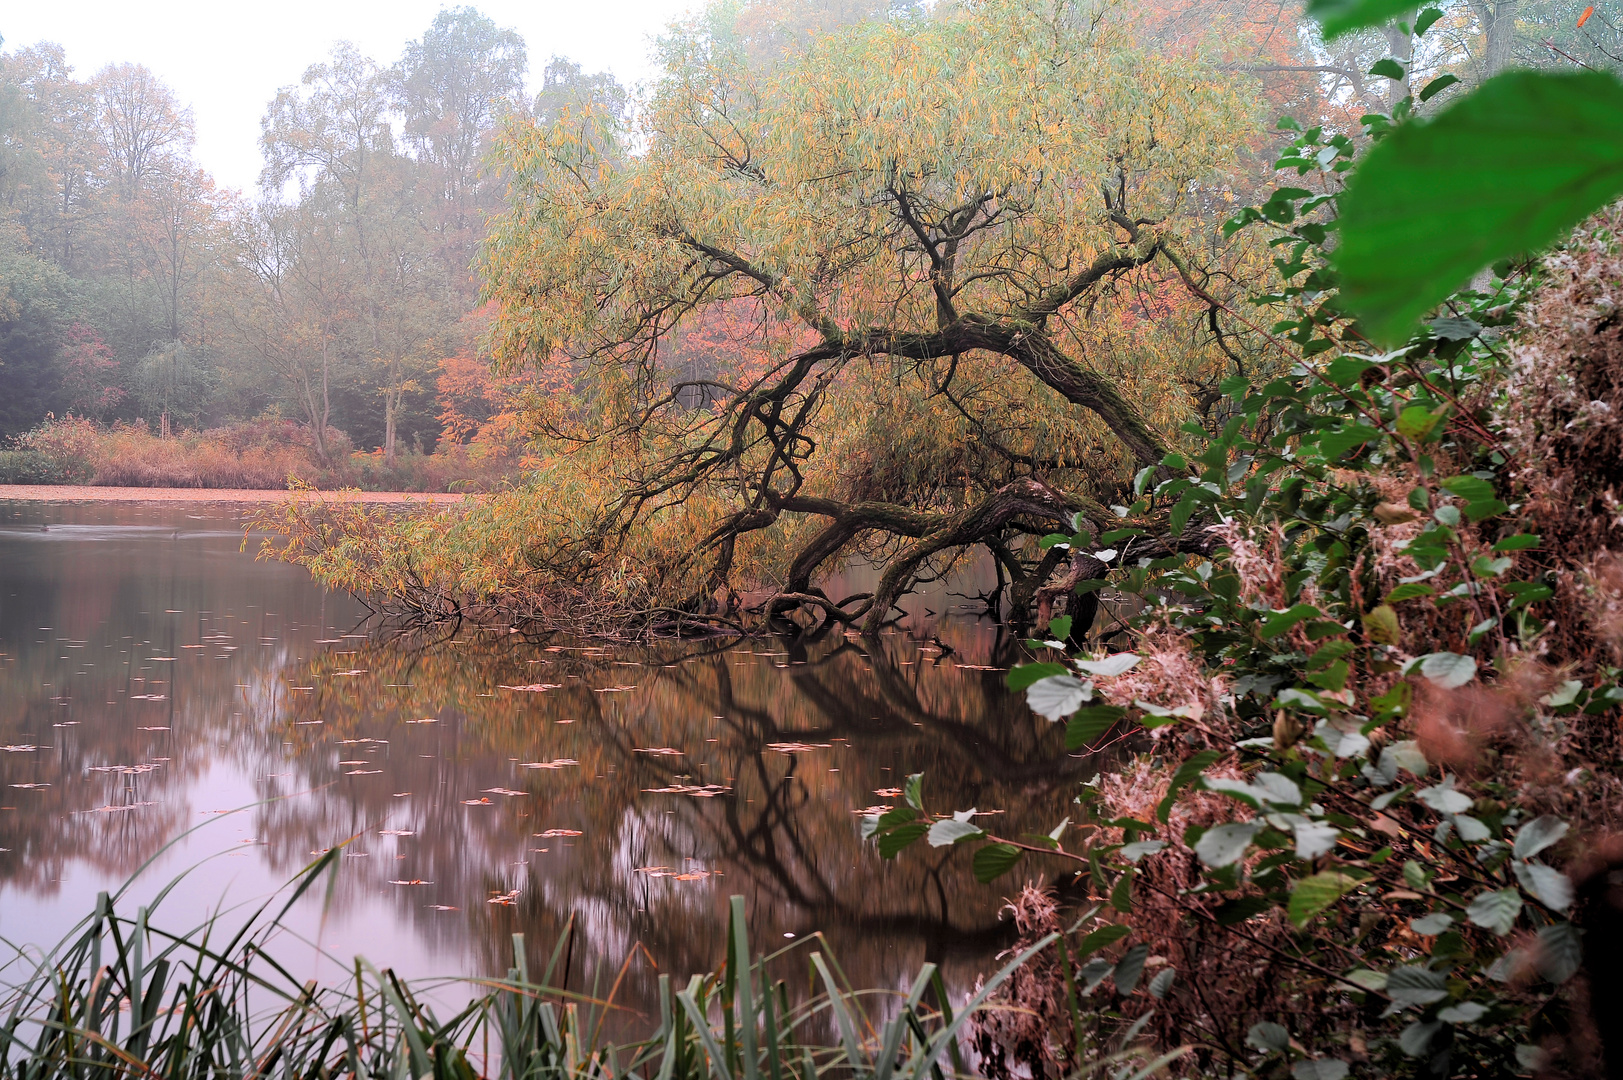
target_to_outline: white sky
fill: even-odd
[[[61,43],[78,77],[87,77],[109,62],[133,62],[147,65],[193,109],[197,135],[196,158],[224,186],[252,192],[259,172],[258,124],[266,105],[280,87],[297,83],[305,68],[323,58],[337,40],[349,40],[383,66],[396,61],[408,40],[420,38],[439,9],[460,5],[433,0],[285,0],[255,3],[185,0],[0,0],[0,30],[6,51],[41,41]],[[609,70],[628,86],[651,76],[649,45],[671,20],[698,6],[695,0],[477,0],[471,4],[503,27],[519,30],[527,44],[533,78],[552,54],[568,56],[589,71]]]

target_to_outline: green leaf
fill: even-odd
[[[1416,918],[1410,920],[1410,927],[1418,934],[1433,936],[1443,933],[1455,923],[1453,917],[1445,912],[1435,912],[1425,916]]]
[[[1537,547],[1541,540],[1540,535],[1523,533],[1511,536],[1500,540],[1492,545],[1492,551],[1496,553],[1512,552]]]
[[[922,812],[922,782],[924,773],[920,772],[908,775],[904,783],[904,797],[907,804],[916,810]]]
[[[1112,725],[1126,715],[1126,709],[1108,705],[1097,705],[1080,708],[1071,718],[1067,725],[1065,742],[1067,751],[1082,749],[1109,730]]]
[[[928,841],[931,847],[942,847],[951,846],[963,840],[983,836],[983,831],[966,820],[958,820],[954,818],[948,818],[937,821],[928,828]]]
[[[1388,78],[1397,81],[1403,80],[1407,73],[1401,64],[1395,59],[1387,57],[1375,63],[1369,70],[1369,74]]]
[[[1132,909],[1131,892],[1134,872],[1128,868],[1118,879],[1109,896],[1109,902],[1116,911],[1123,913],[1130,913]]]
[[[1094,931],[1085,936],[1076,949],[1075,959],[1079,960],[1128,936],[1131,932],[1128,926],[1116,924],[1111,924]]]
[[[1054,617],[1050,620],[1047,632],[1051,638],[1063,641],[1070,636],[1073,624],[1073,617],[1068,615]]]
[[[1559,985],[1576,973],[1582,962],[1581,930],[1566,921],[1542,927],[1538,935],[1539,948],[1535,954],[1535,966],[1541,976],[1550,982]]]
[[[1136,988],[1142,974],[1144,964],[1149,955],[1149,947],[1144,944],[1138,944],[1127,949],[1113,970],[1112,976],[1117,992],[1123,996],[1130,995]]]
[[[1435,594],[1435,590],[1430,586],[1418,582],[1401,584],[1389,592],[1383,601],[1387,604],[1391,604],[1414,598],[1427,597]]]
[[[1507,504],[1497,499],[1487,499],[1468,503],[1464,508],[1465,516],[1474,522],[1479,521],[1508,512],[1509,508]]]
[[[1497,935],[1504,936],[1513,928],[1523,905],[1520,893],[1513,888],[1485,892],[1473,899],[1465,913],[1470,922],[1487,929]]]
[[[1321,614],[1318,608],[1309,604],[1298,604],[1283,611],[1272,612],[1263,619],[1260,628],[1261,637],[1266,640],[1278,636],[1303,621]]]
[[[1450,86],[1461,81],[1453,74],[1445,74],[1430,80],[1420,92],[1417,99],[1422,103],[1428,101],[1438,93]]]
[[[1543,815],[1523,825],[1518,831],[1513,844],[1513,856],[1519,859],[1529,859],[1561,840],[1569,830],[1567,823],[1552,815]]]
[[[1364,372],[1379,366],[1378,362],[1350,356],[1342,356],[1332,361],[1324,370],[1325,377],[1338,386],[1345,389],[1358,383]]]
[[[1447,977],[1443,973],[1431,970],[1422,964],[1411,964],[1395,968],[1389,972],[1385,992],[1396,1005],[1425,1005],[1444,1000],[1448,996]]]
[[[1215,921],[1221,926],[1235,925],[1271,909],[1273,905],[1269,900],[1261,897],[1247,897],[1225,904],[1214,913]]]
[[[1443,689],[1455,689],[1472,681],[1476,676],[1478,665],[1474,658],[1449,652],[1441,652],[1425,655],[1419,666],[1420,673],[1430,681]]]
[[[1417,404],[1404,409],[1398,417],[1396,428],[1400,435],[1422,442],[1446,419],[1448,411],[1446,407],[1433,411]]]
[[[879,854],[885,859],[893,859],[903,850],[927,834],[929,826],[921,821],[897,827],[879,836],[878,843]]]
[[[1021,858],[1022,852],[1014,846],[1004,843],[994,843],[981,848],[975,852],[972,864],[973,874],[978,882],[988,883],[1010,871]]]
[[[1331,39],[1353,30],[1383,24],[1412,10],[1413,5],[1402,0],[1310,0],[1306,9],[1307,14],[1320,22],[1326,39]]]
[[[1495,491],[1492,484],[1480,477],[1468,475],[1460,475],[1446,478],[1438,482],[1442,488],[1468,502],[1487,500],[1495,497]]]
[[[1253,1025],[1247,1035],[1247,1043],[1263,1053],[1277,1052],[1282,1053],[1288,1050],[1291,1039],[1289,1031],[1277,1023],[1266,1021]]]
[[[1005,681],[1010,690],[1021,690],[1026,689],[1041,679],[1049,677],[1070,674],[1069,668],[1059,662],[1041,662],[1016,666],[1008,672]]]
[[[1401,125],[1368,152],[1339,201],[1341,241],[1334,258],[1342,279],[1341,301],[1361,319],[1366,334],[1379,344],[1396,345],[1409,336],[1417,320],[1480,269],[1503,257],[1537,251],[1623,192],[1623,83],[1605,73],[1513,71],[1497,76],[1450,104],[1429,122]],[[1378,23],[1403,9],[1393,0],[1314,0],[1308,10],[1325,20],[1327,34]]]
[[[1366,638],[1375,643],[1391,645],[1397,645],[1401,640],[1401,631],[1396,611],[1388,604],[1381,604],[1364,615],[1362,622]]]
[[[914,821],[917,817],[917,813],[909,806],[900,806],[892,809],[879,816],[876,823],[878,829],[888,829]]]
[[[1427,7],[1418,14],[1413,32],[1417,38],[1422,36],[1438,21],[1443,17],[1443,11],[1436,7]]]
[[[1340,428],[1324,432],[1319,438],[1319,451],[1326,461],[1334,461],[1352,449],[1365,443],[1379,438],[1381,433],[1376,429],[1364,423],[1353,423]]]
[[[1252,840],[1263,827],[1260,822],[1228,823],[1215,826],[1205,831],[1194,845],[1195,852],[1202,862],[1215,869],[1233,864],[1243,857]]]
[[[1305,926],[1308,921],[1331,906],[1358,884],[1358,880],[1348,874],[1338,871],[1323,871],[1297,882],[1290,895],[1287,910],[1291,922],[1299,928]]]

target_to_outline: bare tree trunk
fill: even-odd
[[[1405,73],[1401,80],[1391,80],[1388,92],[1387,109],[1389,113],[1395,110],[1399,102],[1410,95],[1411,91],[1409,72],[1413,58],[1413,34],[1395,25],[1389,25],[1384,29],[1390,55],[1402,65]],[[1412,27],[1415,13],[1409,12],[1403,22],[1405,26]]]
[[[1474,0],[1472,6],[1483,28],[1485,43],[1483,55],[1484,78],[1490,78],[1500,73],[1509,65],[1513,53],[1516,8],[1518,0]]]
[[[384,455],[386,461],[392,463],[396,460],[397,391],[392,386],[386,389],[385,398],[385,422]]]

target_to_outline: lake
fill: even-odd
[[[133,874],[126,912],[184,873],[154,922],[183,931],[219,911],[236,920],[332,847],[342,848],[335,873],[291,910],[277,956],[297,977],[342,980],[356,953],[409,977],[505,974],[515,933],[525,933],[535,971],[568,925],[571,985],[604,987],[629,960],[627,1000],[648,1005],[650,974],[710,971],[722,956],[728,896],[744,895],[759,949],[822,932],[857,986],[899,986],[930,959],[959,987],[970,984],[1014,938],[999,910],[1020,879],[977,885],[965,850],[913,848],[887,863],[859,836],[863,810],[895,804],[906,775],[924,772],[926,805],[937,811],[976,809],[1001,832],[1049,831],[1100,763],[1065,755],[1062,730],[1032,715],[1002,681],[1020,645],[988,620],[918,616],[871,647],[857,638],[702,640],[638,649],[480,629],[400,636],[372,623],[357,600],[315,587],[300,568],[256,560],[241,531],[249,506],[0,502],[0,937],[48,947]]]

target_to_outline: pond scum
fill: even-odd
[[[1054,933],[1023,947],[955,1013],[935,964],[925,963],[907,990],[855,990],[820,933],[751,960],[743,897],[732,897],[727,955],[715,970],[675,990],[668,974],[659,975],[660,1017],[639,1040],[615,1044],[604,1037],[629,960],[605,996],[570,991],[551,982],[570,935],[562,935],[538,980],[528,969],[524,934],[514,934],[514,965],[503,978],[463,980],[482,992],[454,1014],[442,1018],[422,997],[456,979],[412,985],[356,956],[353,983],[326,987],[298,980],[274,958],[270,945],[289,909],[337,862],[336,847],[302,872],[282,899],[268,901],[235,933],[225,932],[216,916],[186,934],[163,930],[150,915],[183,878],[171,883],[132,919],[117,910],[117,895],[100,894],[94,911],[61,944],[41,955],[10,945],[0,985],[0,1080],[171,1078],[322,1080],[344,1077],[531,1080],[819,1080],[941,1080],[972,1074],[959,1043],[967,1023],[988,1009],[991,996],[1021,964],[1054,944]],[[1099,1065],[1120,1080],[1143,1080],[1180,1055],[1128,1050],[1106,1056]],[[802,993],[783,977],[798,966],[808,980]]]

